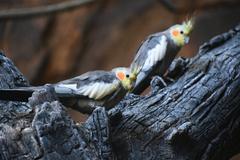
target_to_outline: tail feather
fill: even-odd
[[[150,84],[152,73],[142,71],[142,72],[139,73],[137,77],[137,79],[135,85],[135,86],[131,92],[138,95],[142,93]]]
[[[20,88],[6,89],[1,89],[0,87],[0,100],[11,101],[28,102],[28,100],[32,95],[34,91],[41,89],[41,87],[24,87]],[[86,98],[86,96],[80,95],[79,95],[75,93],[71,90],[68,88],[64,88],[61,90],[58,89],[60,88],[54,88],[55,90],[55,94],[56,94],[58,98],[62,99],[71,98]]]
[[[0,89],[0,100],[13,101],[28,102],[28,98],[32,96],[32,94],[34,91],[34,89],[32,88],[18,88],[16,89]]]

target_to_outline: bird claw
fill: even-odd
[[[191,61],[189,58],[179,57],[177,58],[172,62],[167,71],[166,77],[170,77],[176,79],[182,75],[186,69],[188,65]]]
[[[174,79],[170,77],[164,77],[165,81],[167,81],[167,84],[175,82],[175,79]]]
[[[150,84],[151,86],[152,91],[158,90],[167,86],[167,84],[162,77],[158,76],[154,76],[152,79]]]

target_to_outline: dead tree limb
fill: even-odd
[[[0,18],[1,20],[12,19],[27,18],[31,18],[45,15],[61,12],[78,8],[84,4],[87,4],[94,1],[92,0],[69,0],[71,1],[62,2],[57,4],[53,4],[44,6],[29,8],[12,9],[4,10],[0,10]]]
[[[156,86],[150,94],[143,97],[130,94],[118,105],[107,113],[104,108],[100,107],[95,110],[86,122],[82,124],[75,124],[67,114],[65,107],[58,102],[51,89],[46,87],[41,91],[35,92],[28,103],[0,102],[0,159],[110,159],[151,159],[196,160],[201,159],[206,160],[210,159],[219,160],[224,160],[229,158],[240,150],[240,55],[240,25],[233,29],[233,30],[218,36],[201,46],[198,55],[194,58],[185,60],[181,59],[177,59],[170,70],[169,75],[175,78],[175,82],[162,89]],[[0,58],[0,87],[15,87],[21,85],[28,85],[25,79],[13,65],[9,59],[1,55]]]

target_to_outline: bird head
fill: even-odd
[[[188,20],[187,20],[182,23],[183,24],[178,24],[173,26],[169,28],[170,34],[170,36],[173,41],[177,46],[181,47],[188,43],[189,41],[189,37],[191,32],[192,32],[194,24],[194,22],[193,18]]]
[[[132,90],[135,84],[136,78],[137,78],[137,74],[134,72],[130,72],[132,71],[128,68],[123,67],[119,67],[117,68],[116,68],[112,70],[115,74],[117,78],[118,78],[121,83],[121,84],[124,88],[125,89],[129,91]]]

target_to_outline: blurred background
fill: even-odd
[[[73,0],[0,0],[0,10],[4,11],[5,17],[1,17],[0,11],[0,49],[4,51],[6,55],[12,59],[17,66],[29,80],[31,84],[38,85],[55,82],[75,76],[90,70],[104,69],[109,70],[114,67],[121,66],[129,66],[141,42],[150,34],[161,31],[176,23],[180,23],[194,12],[197,20],[195,28],[191,37],[190,44],[182,49],[179,55],[184,56],[194,56],[197,52],[199,45],[215,35],[224,32],[233,27],[240,22],[240,0],[180,0],[182,1],[173,0]],[[26,12],[30,9],[41,7],[57,7],[60,3],[67,7],[74,1],[83,1],[86,3],[80,4],[76,3],[74,8],[70,8],[67,10],[61,9],[54,13],[31,15],[31,12],[26,15],[16,16],[18,12],[13,15],[6,17],[7,12],[13,11],[9,9],[19,9]]]
[[[69,78],[73,77],[88,71],[102,69],[109,70],[112,68],[120,66],[129,66],[141,42],[150,34],[161,31],[176,23],[180,23],[194,13],[196,20],[196,25],[191,38],[190,44],[183,48],[178,56],[192,57],[197,53],[199,46],[213,36],[229,30],[240,22],[240,0],[139,0],[0,0],[0,50],[4,51],[7,56],[11,58],[20,70],[29,80],[32,85],[41,85],[47,83],[52,83]],[[84,120],[84,116],[79,116],[77,112],[71,114],[78,121]]]

